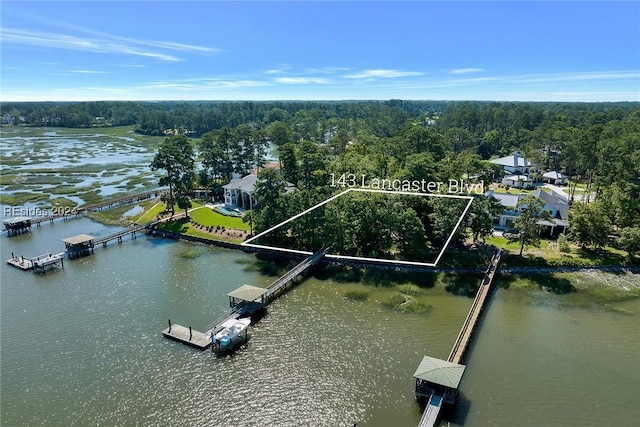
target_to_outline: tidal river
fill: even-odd
[[[19,271],[3,263],[14,254],[30,256],[64,249],[60,239],[81,233],[101,236],[111,230],[85,218],[43,226],[27,235],[1,238],[1,425],[6,426],[38,425],[281,426],[416,426],[421,414],[413,394],[413,374],[423,355],[446,358],[472,300],[452,295],[439,288],[424,291],[433,309],[429,314],[401,314],[379,304],[391,290],[310,278],[270,305],[267,316],[250,329],[250,343],[231,357],[219,358],[163,338],[160,333],[169,320],[201,330],[227,306],[226,293],[244,283],[265,286],[273,280],[252,270],[253,255],[145,237],[96,249],[93,256],[65,262],[64,269],[40,274]],[[570,296],[533,297],[526,291],[500,289],[494,294],[471,353],[461,387],[460,402],[448,425],[485,426],[632,426],[639,420],[640,365],[639,300],[622,304],[629,314],[555,303]],[[348,290],[369,290],[369,300],[357,303],[344,297]]]

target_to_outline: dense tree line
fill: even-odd
[[[619,235],[622,243],[633,249],[640,217],[640,103],[521,103],[388,100],[383,101],[319,102],[130,102],[46,103],[3,103],[0,107],[3,122],[28,126],[60,126],[77,127],[135,125],[137,132],[150,135],[177,134],[182,138],[169,137],[159,152],[171,151],[168,146],[188,143],[193,151],[190,155],[200,169],[175,180],[176,202],[185,193],[189,176],[194,179],[188,184],[215,189],[218,195],[234,173],[242,175],[264,165],[265,151],[270,141],[277,146],[282,173],[279,177],[263,176],[260,182],[269,182],[270,193],[262,196],[260,208],[251,217],[258,232],[329,197],[337,189],[328,187],[329,177],[347,175],[407,180],[445,181],[459,179],[490,181],[500,173],[486,160],[520,151],[545,170],[556,170],[571,176],[570,194],[572,203],[582,194],[588,204],[575,203],[570,213],[572,226],[570,237],[582,246],[595,248],[606,245],[612,235]],[[407,233],[424,233],[428,246],[437,246],[447,224],[437,224],[437,218],[448,218],[445,204],[432,201],[422,204],[402,204],[400,218],[385,201],[369,207],[394,225],[402,224]],[[358,250],[354,249],[354,236],[340,232],[348,228],[370,231],[366,213],[338,215],[330,211],[323,213],[352,224],[345,228],[337,224],[332,232],[340,233],[345,252],[362,251],[367,253],[397,251],[402,257],[412,252],[393,227],[368,235],[377,246],[370,246],[368,242],[357,242]],[[489,218],[496,205],[479,198],[467,221],[474,239],[482,239],[490,230]],[[306,225],[281,238],[305,240],[311,238],[302,231]],[[284,195],[285,181],[294,184],[298,191]],[[454,236],[453,244],[459,243],[465,236],[463,230]],[[166,183],[172,173],[157,162],[154,167],[167,171]],[[304,242],[314,247],[320,242]]]

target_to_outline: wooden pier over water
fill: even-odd
[[[500,266],[503,250],[499,250],[494,253],[490,264],[485,273],[484,277],[473,303],[447,360],[452,363],[461,363],[465,354],[480,315],[483,310],[486,301],[492,287],[495,275]]]
[[[425,356],[414,374],[416,381],[416,388],[415,393],[418,398],[423,397],[428,399],[423,414],[419,423],[419,427],[433,427],[437,421],[443,402],[453,404],[457,395],[457,389],[464,373],[466,366],[461,364],[467,350],[492,287],[497,272],[499,268],[504,251],[500,248],[494,254],[484,276],[473,303],[458,335],[447,360],[442,360]]]
[[[312,266],[318,263],[330,249],[326,248],[308,257],[266,288],[262,288],[249,285],[243,285],[228,294],[231,307],[217,319],[206,327],[205,332],[196,331],[189,327],[169,323],[169,327],[162,331],[163,336],[203,350],[211,346],[212,342],[210,337],[216,334],[228,320],[237,319],[251,315],[264,308],[279,295],[299,276]],[[206,337],[206,343],[202,338]]]
[[[16,217],[7,219],[3,222],[4,228],[7,232],[9,236],[23,233],[31,230],[31,225],[35,225],[39,228],[41,224],[47,222],[52,223],[57,219],[72,219],[91,212],[114,208],[123,205],[138,202],[153,197],[157,197],[163,191],[163,187],[155,189],[133,194],[87,206],[78,208],[58,208],[52,213],[48,215],[31,217]]]

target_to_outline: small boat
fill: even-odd
[[[245,341],[247,337],[246,334],[247,329],[251,322],[249,318],[241,318],[239,319],[231,319],[226,321],[221,325],[221,329],[211,337],[214,349],[222,349],[224,350],[233,348],[235,343]]]

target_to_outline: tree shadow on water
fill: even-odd
[[[442,278],[442,282],[444,283],[446,291],[458,295],[471,297],[475,296],[482,280],[482,275],[476,274],[455,274],[451,275],[447,275]]]
[[[576,288],[567,278],[554,276],[549,274],[531,274],[524,276],[518,276],[510,274],[501,274],[498,279],[498,286],[501,288],[508,289],[513,283],[525,280],[539,287],[539,289],[547,291],[558,295],[562,295],[576,292]]]

